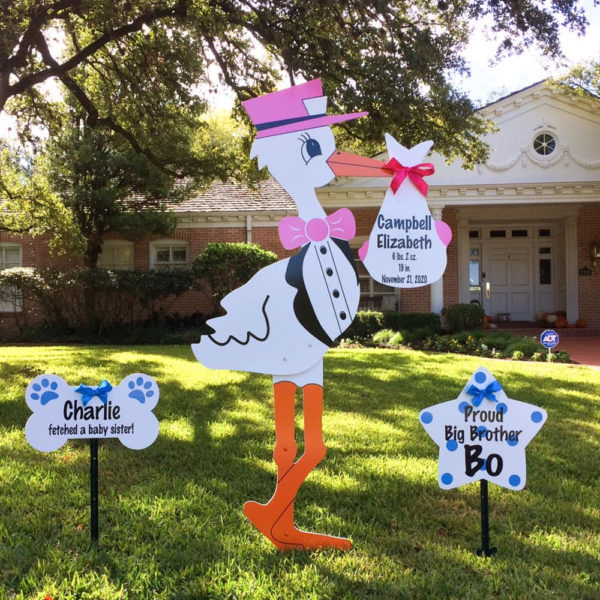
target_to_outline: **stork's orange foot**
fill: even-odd
[[[253,501],[249,501],[244,504],[244,512],[246,516],[258,530],[274,544],[278,549],[283,550],[294,549],[293,546],[287,544],[275,538],[272,532],[275,521],[278,519],[279,515],[273,513],[272,509],[269,505],[261,504]],[[302,549],[301,546],[295,549]]]
[[[271,541],[279,550],[312,550],[331,547],[343,550],[349,550],[352,545],[348,539],[321,534],[303,531],[290,524],[290,511],[286,510],[281,515],[276,515],[268,504],[262,504],[255,502],[247,502],[244,506],[244,512],[246,516],[260,532]]]
[[[275,538],[285,543],[287,547],[291,548],[307,550],[314,550],[324,548],[335,548],[341,550],[351,550],[352,544],[349,539],[328,535],[304,531],[294,527],[281,527],[276,523],[272,529],[272,533]]]

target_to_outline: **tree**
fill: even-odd
[[[18,117],[21,136],[32,139],[35,123],[53,124],[56,106],[38,87],[50,79],[58,79],[78,102],[90,127],[105,128],[124,138],[136,152],[144,154],[152,164],[173,175],[217,177],[230,166],[185,145],[189,129],[197,126],[214,86],[211,72],[217,70],[219,82],[234,91],[239,101],[272,89],[285,72],[292,83],[301,78],[323,77],[324,86],[341,111],[370,110],[370,119],[342,125],[347,143],[358,139],[379,150],[385,130],[407,145],[431,137],[439,150],[451,158],[461,155],[469,165],[485,157],[487,147],[479,139],[485,128],[470,101],[451,86],[449,74],[466,69],[459,52],[468,39],[470,21],[490,15],[501,38],[501,52],[537,43],[546,54],[557,55],[559,22],[581,32],[587,23],[577,0],[553,0],[548,8],[533,0],[466,0],[459,2],[423,0],[340,0],[307,2],[300,0],[57,0],[0,0],[0,108]]]
[[[576,65],[570,70],[568,74],[562,77],[550,80],[550,84],[570,94],[600,100],[600,61],[592,60]]]
[[[144,154],[139,154],[122,138],[111,131],[91,128],[71,110],[70,119],[63,118],[64,127],[47,142],[42,152],[16,160],[6,148],[0,154],[1,175],[0,182],[0,197],[4,198],[0,219],[0,227],[17,232],[34,234],[51,232],[51,246],[59,251],[82,255],[87,267],[96,267],[105,235],[111,231],[131,240],[146,239],[152,235],[168,235],[175,228],[176,218],[169,208],[196,188],[196,181],[180,181],[153,164]],[[215,115],[211,120],[211,140],[197,140],[205,132],[201,130],[189,141],[189,145],[200,144],[206,149],[211,145],[224,161],[233,161],[241,152],[231,121]]]
[[[92,129],[88,126],[74,124],[51,141],[45,154],[44,169],[53,191],[57,194],[70,218],[73,230],[67,237],[59,228],[54,242],[64,250],[83,250],[86,267],[96,267],[104,237],[109,232],[117,232],[130,239],[147,237],[153,234],[168,235],[175,227],[176,223],[166,204],[177,192],[171,177],[153,165],[146,157],[135,152],[112,132]],[[56,221],[53,214],[41,215],[41,221],[53,225]]]

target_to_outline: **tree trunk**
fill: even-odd
[[[97,313],[96,296],[99,291],[95,286],[85,286],[82,291],[83,293],[83,298],[85,321],[82,325],[87,332],[93,333],[98,331],[101,320]],[[88,241],[84,259],[84,266],[88,269],[93,270],[97,270],[98,257],[102,248],[102,236],[93,234],[88,237]]]

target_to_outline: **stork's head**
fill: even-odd
[[[251,153],[251,158],[258,157],[259,168],[268,167],[271,174],[290,194],[298,206],[310,191],[314,197],[314,189],[328,183],[336,175],[366,175],[375,176],[383,163],[340,153],[335,150],[335,141],[329,125],[367,115],[367,112],[336,115],[326,115],[327,97],[322,95],[322,86],[319,78],[292,87],[245,101],[243,105],[258,131]],[[350,163],[355,166],[358,162],[363,171],[350,169]],[[369,168],[363,170],[367,162]]]
[[[270,173],[292,197],[297,202],[302,197],[303,193],[325,185],[334,178],[334,173],[326,160],[335,152],[335,142],[333,133],[328,125],[316,128],[310,128],[278,135],[258,138],[254,142],[251,153],[251,158],[258,157],[258,168],[268,167]]]

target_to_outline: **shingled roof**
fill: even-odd
[[[242,184],[234,182],[215,182],[208,189],[193,196],[180,203],[174,204],[168,207],[177,213],[211,213],[234,212],[250,212],[295,211],[296,207],[291,198],[274,178],[270,178],[262,182],[254,190]]]

